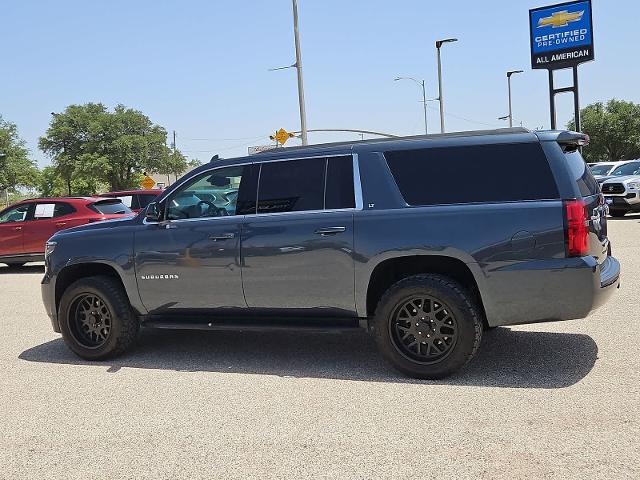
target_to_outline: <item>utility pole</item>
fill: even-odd
[[[175,157],[176,151],[176,132],[177,131],[173,130],[173,153]],[[174,177],[176,182],[177,181],[178,173],[176,172],[174,172]]]
[[[458,38],[448,38],[434,42],[437,50],[438,77],[439,91],[440,119],[441,133],[445,133],[444,108],[444,104],[442,78],[441,53],[441,48],[444,43],[458,42]]]
[[[293,13],[294,33],[296,61],[298,92],[300,117],[302,145],[308,145],[308,141],[306,120],[305,103],[303,82],[302,65],[300,44],[298,22],[298,17],[297,0],[292,0]]]
[[[2,188],[4,188],[5,192],[6,205],[4,206],[8,207],[9,205],[9,197],[8,186],[0,186],[0,190]],[[0,160],[2,159],[6,159],[7,155],[4,153],[0,152]]]

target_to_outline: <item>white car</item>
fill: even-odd
[[[606,176],[620,163],[616,162],[599,162],[597,163],[590,163],[589,166],[592,173],[596,179],[599,177]]]
[[[601,184],[601,190],[605,197],[605,200],[609,208],[610,215],[614,217],[623,217],[628,211],[640,212],[640,160],[635,161],[630,161],[618,166],[611,171],[609,176]]]

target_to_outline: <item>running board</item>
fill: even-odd
[[[143,319],[142,326],[149,328],[162,329],[191,330],[220,330],[243,331],[301,331],[321,333],[331,333],[358,330],[361,326],[358,318],[341,319],[337,318],[308,318],[274,319],[267,317],[239,318],[218,318],[214,319],[192,318],[187,317],[172,318],[148,316]]]

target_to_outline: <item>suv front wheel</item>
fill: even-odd
[[[437,379],[450,375],[464,366],[475,354],[479,347],[483,330],[481,316],[472,298],[466,290],[456,282],[444,276],[432,274],[424,274],[406,278],[396,283],[388,289],[379,302],[376,311],[373,330],[378,347],[385,358],[400,371],[412,377],[427,379]]]
[[[94,276],[80,279],[69,286],[61,298],[58,317],[63,338],[68,347],[80,357],[89,360],[100,360],[116,356],[124,352],[134,344],[139,330],[139,323],[132,310],[126,294],[118,281],[108,276]]]

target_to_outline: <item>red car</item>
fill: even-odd
[[[137,213],[146,208],[148,204],[155,200],[155,198],[163,191],[159,189],[152,189],[148,190],[132,190],[111,192],[100,194],[101,197],[118,198],[128,207],[134,212]]]
[[[118,199],[75,197],[77,198],[50,198],[25,200],[0,211],[0,263],[4,263],[11,267],[21,267],[24,263],[43,260],[46,241],[59,230],[99,221],[120,218],[132,215],[132,211]]]

